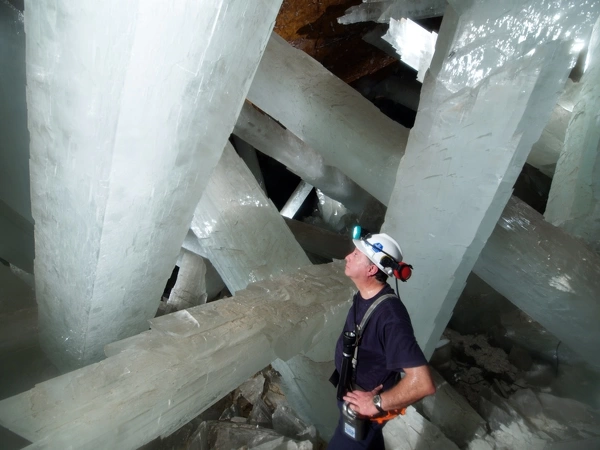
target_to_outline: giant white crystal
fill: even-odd
[[[567,127],[573,113],[574,101],[579,95],[581,88],[581,84],[568,79],[563,92],[552,112],[550,118],[539,139],[533,146],[527,160],[528,164],[532,165],[548,176],[553,177],[556,165],[563,147]]]
[[[94,3],[61,1],[49,2],[25,1],[25,25],[27,49],[27,94],[31,147],[30,172],[36,247],[35,270],[42,346],[56,364],[67,370],[101,359],[105,344],[147,329],[146,320],[155,314],[163,288],[172,270],[195,207],[228,138],[271,31],[281,0],[249,2],[238,1],[122,2],[113,0]]]
[[[390,20],[388,32],[381,38],[393,46],[401,60],[409,66],[417,70],[417,80],[422,82],[431,62],[434,53],[437,37],[437,33],[428,31],[411,20],[403,18],[399,20],[392,18]]]
[[[542,325],[571,349],[581,355],[596,368],[600,368],[600,355],[597,350],[597,344],[600,340],[600,330],[597,324],[600,317],[600,257],[583,243],[559,228],[547,223],[541,215],[527,205],[513,198],[509,202],[474,267],[474,272],[497,291]]]
[[[207,299],[206,280],[206,276],[207,268],[203,258],[199,255],[189,251],[182,249],[179,261],[179,269],[176,281],[170,294],[167,304],[178,310],[200,305],[206,303]]]
[[[600,49],[600,21],[595,24],[589,45],[585,72],[580,81],[581,91],[576,103],[567,131],[563,149],[557,164],[545,214],[545,219],[587,242],[596,252],[600,253]]]
[[[329,330],[341,328],[353,294],[352,282],[344,275],[343,263],[304,267],[291,275],[283,275],[271,281],[258,282],[232,297],[156,318],[151,321],[151,330],[107,346],[107,359],[39,384],[33,389],[0,402],[0,424],[34,443],[32,448],[68,448],[89,449],[106,448],[135,449],[157,437],[169,435],[277,358],[288,359],[302,351],[307,352],[330,334]]]
[[[341,202],[347,207],[356,213],[362,212],[370,202],[374,201],[373,197],[338,169],[328,165],[323,161],[323,156],[282,126],[247,102],[243,106],[234,129],[234,133],[255,147],[263,153],[275,159],[283,164],[292,172],[298,175],[305,181],[321,190],[329,196]]]
[[[344,15],[337,19],[339,24],[350,24],[359,22],[372,21],[383,23],[387,23],[390,18],[410,18],[415,20],[432,17],[442,16],[446,7],[447,0],[405,0],[401,1],[393,0],[363,0],[362,4],[349,8]]]
[[[274,33],[270,39],[248,94],[248,99],[262,110],[282,124],[295,135],[323,156],[327,164],[336,167],[385,205],[388,201],[391,188],[388,175],[397,165],[402,153],[408,130],[385,116],[372,104],[352,88],[326,70],[322,65],[304,53],[294,48]],[[376,152],[376,157],[370,158],[367,164],[360,163],[363,156]]]
[[[202,249],[202,254],[211,261],[232,293],[246,287],[248,283],[264,279],[274,274],[291,272],[302,266],[310,263],[302,249],[295,239],[276,208],[266,196],[248,168],[228,143],[203,195],[196,208],[191,226]]]
[[[473,2],[453,0],[445,15],[429,75],[425,80],[418,115],[397,173],[397,181],[390,201],[383,229],[398,239],[408,260],[416,267],[413,276],[400,292],[411,315],[417,338],[426,355],[431,355],[470,272],[511,194],[512,187],[532,145],[538,139],[568,75],[576,55],[571,52],[572,40],[587,32],[600,11],[600,4],[591,3],[583,7],[574,1],[553,2],[549,1],[500,3],[493,1]],[[558,14],[565,15],[559,23],[554,17]]]

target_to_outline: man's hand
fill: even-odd
[[[369,392],[357,391],[350,391],[342,398],[349,403],[351,409],[361,415],[367,417],[372,417],[380,413],[379,412],[373,402],[373,397],[381,391],[384,385],[378,385],[376,388]]]

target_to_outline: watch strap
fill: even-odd
[[[378,394],[373,397],[373,403],[376,408],[380,413],[384,413],[386,412],[381,406],[381,398]]]

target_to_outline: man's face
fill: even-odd
[[[367,278],[370,267],[373,265],[366,255],[365,255],[356,248],[349,254],[345,258],[346,263],[345,270],[345,275],[354,280],[354,279]]]

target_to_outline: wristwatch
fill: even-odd
[[[374,405],[380,413],[384,413],[386,412],[382,407],[380,394],[379,396],[378,394],[373,397],[373,403]]]

